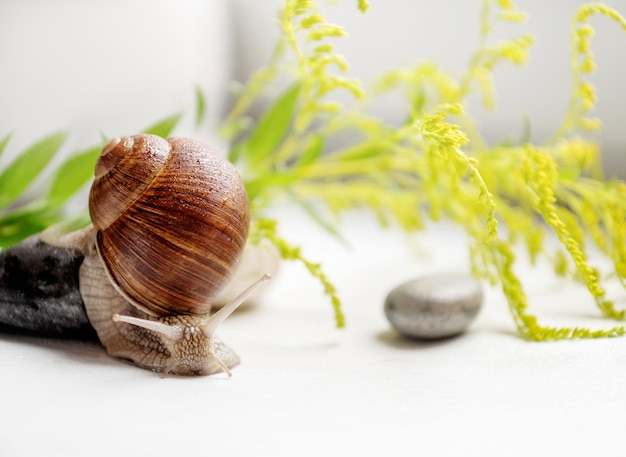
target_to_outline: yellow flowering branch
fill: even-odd
[[[589,23],[589,19],[595,15],[603,15],[614,21],[626,32],[626,19],[614,9],[601,3],[593,3],[581,6],[574,18],[571,30],[571,41],[570,62],[573,78],[573,87],[567,114],[563,122],[552,138],[551,143],[555,143],[574,130],[597,131],[602,127],[598,119],[589,117],[589,113],[594,109],[596,100],[596,88],[587,78],[595,72],[595,63],[593,53],[591,49],[591,41],[594,34],[594,29]]]
[[[499,22],[523,22],[526,16],[510,0],[483,0],[479,46],[470,61],[469,68],[460,78],[431,62],[386,71],[376,87],[378,93],[401,89],[407,103],[406,121],[396,127],[358,111],[349,111],[328,95],[335,90],[350,93],[356,100],[366,94],[357,80],[343,76],[349,65],[329,41],[346,35],[342,28],[327,22],[311,1],[287,0],[280,19],[285,53],[294,59],[281,69],[292,83],[247,133],[236,139],[233,148],[239,161],[253,208],[252,238],[264,237],[276,243],[285,258],[302,261],[324,285],[339,318],[338,297],[317,264],[309,262],[277,237],[276,228],[260,216],[263,209],[281,196],[297,200],[315,220],[336,234],[336,222],[341,212],[358,207],[370,209],[382,225],[396,223],[410,231],[422,229],[424,215],[434,220],[446,217],[463,226],[470,237],[471,268],[475,275],[501,286],[519,334],[534,340],[623,336],[624,326],[595,330],[579,327],[544,327],[528,310],[527,298],[515,270],[514,244],[523,241],[532,262],[543,253],[553,262],[556,275],[570,275],[583,282],[605,316],[623,321],[626,311],[619,311],[607,297],[598,271],[590,266],[585,244],[591,240],[612,260],[615,276],[626,285],[626,184],[602,182],[597,146],[587,139],[565,136],[590,124],[587,115],[595,102],[595,89],[584,78],[593,70],[588,19],[594,13],[611,17],[624,27],[625,22],[614,10],[596,3],[580,8],[575,20],[572,49],[575,87],[567,118],[554,139],[546,145],[516,144],[488,145],[464,109],[467,96],[478,88],[487,107],[494,106],[493,71],[502,62],[524,65],[534,38],[525,34],[492,44],[488,37]],[[330,151],[326,140],[349,130],[358,140]],[[547,253],[546,237],[551,231],[563,247]]]

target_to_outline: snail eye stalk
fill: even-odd
[[[183,329],[179,326],[168,325],[163,323],[129,316],[124,316],[117,314],[113,314],[112,319],[115,322],[123,322],[159,333],[167,337],[173,341],[179,341],[183,335]]]
[[[201,328],[204,334],[208,337],[212,337],[219,325],[256,290],[265,282],[271,279],[271,275],[266,273],[266,274],[256,281],[234,299],[219,310],[210,317],[207,320]]]

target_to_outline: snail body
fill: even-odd
[[[92,224],[81,230],[60,236],[53,229],[40,235],[44,242],[61,248],[78,249],[84,257],[78,273],[79,289],[86,313],[102,344],[110,355],[132,360],[139,366],[160,372],[183,375],[206,375],[223,371],[230,375],[230,368],[239,362],[239,357],[213,335],[217,327],[253,290],[270,277],[265,276],[216,313],[210,314],[212,300],[228,280],[238,262],[246,242],[249,223],[248,199],[243,184],[235,168],[223,157],[198,141],[184,138],[163,139],[152,134],[112,139],[104,148],[95,166],[95,179],[90,191],[89,206]]]

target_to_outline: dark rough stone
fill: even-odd
[[[93,337],[95,333],[88,320],[79,290],[78,272],[83,259],[79,250],[54,247],[41,241],[36,235],[0,253],[0,330],[14,332],[36,333],[46,336],[71,337]]]

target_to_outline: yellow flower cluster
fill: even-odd
[[[593,53],[591,49],[591,43],[594,33],[594,29],[588,22],[593,15],[602,15],[609,18],[619,24],[626,32],[626,19],[615,10],[599,2],[581,6],[576,14],[572,25],[571,34],[572,49],[570,59],[574,83],[568,113],[560,128],[556,133],[553,140],[557,140],[578,129],[588,131],[598,131],[602,125],[599,120],[588,115],[594,108],[596,100],[596,87],[586,79],[595,71],[595,62]]]

